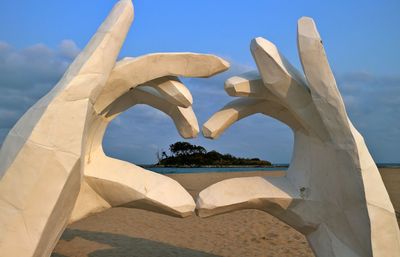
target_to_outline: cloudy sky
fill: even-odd
[[[121,53],[121,57],[142,55],[153,52],[171,52],[186,51],[216,54],[230,61],[233,67],[227,72],[209,79],[183,79],[194,96],[194,108],[200,124],[231,99],[223,91],[223,83],[228,77],[256,69],[249,50],[250,39],[260,36],[274,42],[289,60],[300,69],[296,45],[296,21],[302,16],[312,16],[317,23],[333,70],[335,74],[350,117],[364,136],[371,152],[377,162],[400,162],[400,29],[400,4],[399,0],[387,1],[324,1],[290,1],[248,0],[244,1],[212,0],[192,1],[170,0],[135,0],[135,20]],[[74,0],[64,1],[0,0],[0,143],[4,140],[9,130],[23,113],[55,84],[71,62],[88,41],[116,1]],[[104,140],[104,146],[107,154],[137,163],[154,163],[157,149],[167,149],[169,144],[181,140],[171,120],[164,114],[145,106],[136,106],[118,117],[109,127]],[[236,124],[217,140],[213,141],[200,137],[189,141],[221,152],[248,157],[259,157],[277,163],[288,163],[291,156],[293,140],[291,132],[286,126],[268,117],[255,115]]]

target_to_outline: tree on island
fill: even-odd
[[[157,166],[173,167],[180,166],[188,166],[192,167],[207,166],[216,166],[220,167],[229,166],[259,166],[257,167],[271,166],[271,163],[269,161],[261,160],[258,158],[239,158],[234,156],[230,154],[222,154],[214,150],[208,152],[203,146],[193,145],[187,142],[177,142],[170,145],[169,150],[171,155],[167,155],[166,152],[162,152],[162,155],[158,162]]]
[[[201,146],[193,145],[187,142],[177,142],[175,143],[170,145],[169,149],[173,156],[178,156],[196,154],[203,154],[207,153],[206,149],[205,148]]]

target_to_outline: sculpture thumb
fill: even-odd
[[[104,86],[114,65],[120,49],[133,19],[133,7],[130,0],[123,0],[118,2],[86,47],[71,65],[56,86],[27,112],[10,131],[0,152],[0,252],[2,256],[35,257],[49,256],[65,227],[69,218],[80,189],[83,166],[83,156],[85,152],[85,143],[94,112],[93,107],[93,102]]]

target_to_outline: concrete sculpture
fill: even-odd
[[[317,257],[391,257],[400,256],[400,235],[394,211],[378,170],[364,142],[363,138],[353,126],[347,115],[346,110],[327,59],[320,36],[312,19],[308,18],[301,18],[298,23],[298,50],[306,79],[287,61],[272,43],[262,38],[255,38],[251,44],[251,50],[261,76],[255,73],[234,77],[226,81],[225,88],[229,95],[242,97],[230,103],[211,117],[203,126],[203,134],[207,137],[216,138],[233,123],[252,114],[261,113],[277,119],[288,125],[294,132],[294,150],[290,166],[285,177],[255,177],[231,179],[219,182],[205,189],[198,195],[197,206],[200,216],[208,216],[244,208],[255,208],[268,212],[296,229],[306,236]]]
[[[136,58],[128,58],[116,63],[117,56],[133,19],[133,7],[130,0],[120,0],[86,47],[70,66],[67,71],[55,87],[26,112],[9,133],[0,152],[0,255],[10,257],[42,257],[49,256],[68,222],[79,219],[91,213],[115,206],[141,207],[149,209],[156,209],[180,216],[184,216],[193,211],[195,206],[193,199],[177,182],[164,176],[155,174],[129,163],[107,157],[101,148],[102,138],[105,130],[110,121],[123,111],[137,104],[148,104],[170,115],[183,137],[194,137],[198,131],[197,121],[191,108],[192,101],[190,93],[182,83],[178,80],[177,76],[195,77],[207,77],[228,69],[228,63],[218,57],[210,55],[187,53],[152,54]]]

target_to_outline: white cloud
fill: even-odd
[[[338,83],[346,105],[347,111],[356,128],[362,133],[376,161],[383,162],[400,162],[400,121],[399,117],[400,109],[400,76],[377,76],[367,73],[350,73],[338,77]]]
[[[3,141],[6,133],[14,124],[23,113],[41,97],[52,88],[65,71],[72,60],[71,58],[78,51],[74,42],[70,40],[63,40],[58,49],[53,49],[43,44],[37,44],[21,49],[17,49],[6,43],[0,40],[0,130],[3,130],[0,134],[0,142]]]
[[[71,40],[63,40],[59,45],[59,51],[61,55],[67,58],[72,59],[73,59],[79,54],[80,50],[77,46],[75,42]]]

